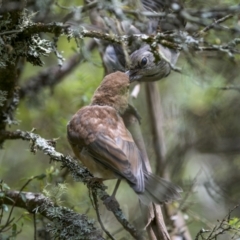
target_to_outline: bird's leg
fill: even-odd
[[[111,196],[113,198],[115,198],[116,193],[121,182],[121,179],[118,179],[113,192]]]
[[[115,196],[121,181],[121,179],[118,179],[113,191],[112,195],[104,200],[104,203],[107,209],[111,211],[112,209],[116,209],[116,211],[119,207],[119,203],[116,200]]]

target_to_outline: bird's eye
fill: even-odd
[[[146,59],[148,58],[144,57],[141,59],[141,67],[145,66],[146,65],[148,60]]]

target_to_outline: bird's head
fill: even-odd
[[[115,72],[105,76],[101,84],[96,90],[92,98],[92,102],[91,105],[105,105],[110,106],[116,109],[119,113],[123,113],[127,108],[128,107],[129,89],[130,83],[129,78],[125,73],[117,71],[118,72]]]
[[[171,69],[169,63],[162,58],[161,56],[162,56],[170,62],[174,62],[175,64],[175,56],[178,57],[178,53],[169,49],[159,45],[159,49],[158,50],[162,53],[158,55],[158,58],[153,54],[149,45],[147,45],[135,51],[130,55],[131,61],[131,65],[130,69],[125,74],[129,75],[130,81],[131,82],[135,81],[146,82],[156,81],[161,79],[165,77],[170,73]]]

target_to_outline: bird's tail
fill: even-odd
[[[137,193],[140,200],[143,204],[148,205],[152,202],[157,204],[161,204],[175,200],[181,199],[180,198],[180,193],[183,190],[179,187],[164,179],[150,173],[144,173],[145,177],[145,191],[141,193]]]

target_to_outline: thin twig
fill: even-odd
[[[226,86],[222,87],[216,87],[216,89],[223,90],[233,90],[240,91],[240,87],[234,86]]]
[[[34,232],[34,240],[37,240],[37,232],[36,219],[36,213],[33,213],[33,218]]]
[[[201,172],[201,170],[198,171],[198,172],[191,183],[191,184],[188,190],[181,201],[178,207],[178,208],[180,211],[183,210],[183,207],[187,200],[190,196],[190,195],[192,192],[194,187],[195,187],[197,180],[197,179]]]
[[[115,240],[115,239],[105,227],[101,219],[100,213],[99,210],[97,196],[95,191],[91,191],[93,198],[94,208],[97,214],[97,218],[100,225],[103,230],[107,235],[110,239]]]
[[[13,212],[13,210],[21,193],[26,186],[33,180],[39,176],[35,176],[35,177],[30,178],[22,187],[20,190],[16,199],[12,206],[7,219],[6,223],[0,228],[0,232],[8,225],[13,221],[11,220],[10,219]]]
[[[229,14],[224,17],[217,20],[214,20],[214,22],[204,28],[196,34],[195,33],[194,37],[198,37],[202,35],[202,34],[207,32],[208,31],[213,28],[220,23],[221,23],[233,17],[233,15],[231,14]]]

